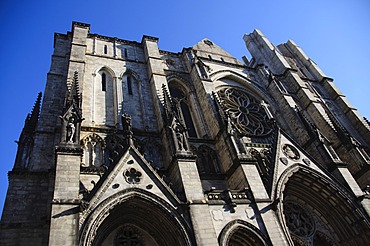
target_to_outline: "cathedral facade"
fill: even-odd
[[[158,49],[158,38],[146,36],[139,42],[91,34],[89,24],[73,22],[71,31],[64,34],[55,33],[54,52],[44,94],[40,93],[31,112],[27,117],[19,141],[14,167],[9,173],[9,186],[1,222],[0,245],[241,245],[368,245],[370,241],[370,199],[368,187],[370,183],[370,124],[351,105],[329,77],[292,41],[275,46],[258,29],[242,37],[252,57],[239,61],[207,38],[177,53]]]

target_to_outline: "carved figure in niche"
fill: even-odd
[[[132,120],[130,115],[125,113],[122,116],[122,123],[123,129],[125,133],[131,133],[132,131]]]
[[[288,144],[285,144],[283,147],[283,151],[284,155],[285,155],[289,158],[293,160],[297,160],[301,157],[300,156],[297,150],[292,146]]]
[[[134,144],[132,137],[133,134],[132,129],[132,119],[130,115],[125,113],[121,116],[122,118],[122,124],[124,133],[126,136],[128,140],[127,144],[132,145]]]
[[[174,128],[174,129],[178,143],[178,149],[181,150],[185,149],[186,147],[184,143],[184,137],[182,132],[178,124],[176,124]]]
[[[66,134],[67,132],[66,137],[66,141],[70,143],[73,143],[74,142],[75,128],[76,128],[75,125],[75,119],[72,115],[71,117],[69,117],[67,125]]]
[[[177,145],[177,150],[181,151],[188,150],[187,143],[186,145],[186,140],[184,135],[185,131],[184,127],[177,121],[179,120],[174,120],[174,121],[171,127],[170,127],[172,131],[175,138],[175,145]]]
[[[82,161],[81,165],[85,167],[99,167],[103,165],[103,151],[105,147],[103,139],[99,136],[95,134],[92,134],[87,136],[81,141],[81,145],[83,146],[83,152]]]

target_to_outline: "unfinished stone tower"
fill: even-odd
[[[157,38],[144,35],[140,43],[90,33],[90,24],[73,22],[72,31],[65,34],[55,34],[54,51],[44,94],[39,95],[18,141],[18,151],[13,169],[9,173],[9,187],[1,222],[0,245],[9,245],[241,245],[370,245],[370,198],[366,190],[370,178],[369,165],[370,124],[348,102],[334,84],[302,50],[292,41],[274,47],[258,29],[243,37],[252,58],[239,61],[207,38],[177,53],[159,50]]]

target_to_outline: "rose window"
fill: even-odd
[[[286,220],[287,225],[291,233],[301,237],[307,237],[313,234],[315,230],[315,223],[313,218],[312,215],[300,206],[294,203],[288,202],[284,204],[284,212]]]
[[[250,95],[242,91],[230,88],[219,90],[218,95],[221,101],[222,106],[226,113],[231,119],[240,132],[248,136],[263,136],[268,134],[272,132],[272,127],[271,122],[268,117],[266,113],[266,105],[256,99]]]

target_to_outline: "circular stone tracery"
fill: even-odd
[[[286,222],[290,232],[300,237],[308,237],[312,235],[315,231],[315,224],[313,216],[309,213],[305,211],[302,207],[297,204],[291,202],[287,202],[285,203],[284,204],[284,212],[286,220]]]
[[[231,88],[226,88],[218,91],[218,95],[221,101],[222,106],[226,113],[233,121],[235,125],[241,133],[250,136],[263,136],[268,134],[272,132],[272,127],[271,122],[268,117],[265,110],[262,106],[260,101],[243,91]]]

